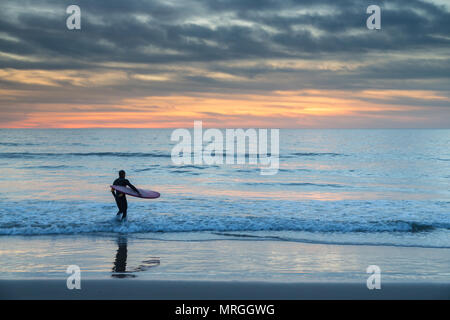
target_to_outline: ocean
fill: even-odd
[[[224,165],[175,165],[171,158],[171,150],[176,143],[170,140],[172,129],[0,129],[0,243],[0,251],[4,257],[14,261],[0,263],[0,272],[10,271],[26,258],[8,250],[15,244],[23,249],[48,239],[53,243],[70,243],[75,238],[86,244],[87,239],[114,239],[112,243],[124,236],[131,242],[137,239],[183,243],[226,241],[291,244],[411,248],[427,248],[444,251],[447,258],[450,245],[450,130],[299,130],[281,129],[279,136],[279,169],[276,175],[261,175],[258,165],[242,164]],[[120,223],[115,220],[117,209],[109,188],[120,169],[126,170],[128,178],[135,186],[160,192],[160,199],[146,200],[129,197],[128,222]],[[447,260],[441,266],[448,267]]]

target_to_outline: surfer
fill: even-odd
[[[127,201],[126,196],[124,193],[111,189],[111,191],[116,201],[117,206],[119,210],[117,214],[118,217],[121,213],[122,215],[121,221],[122,219],[122,221],[126,219],[127,215]],[[134,186],[128,181],[130,180],[125,179],[126,174],[124,170],[120,170],[119,173],[119,178],[114,181],[112,185],[124,186],[124,187],[128,186],[129,187],[140,195],[141,195],[140,191]]]

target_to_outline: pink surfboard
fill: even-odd
[[[109,186],[118,191],[131,196],[141,198],[148,199],[152,199],[159,198],[161,194],[155,191],[141,189],[137,189],[141,192],[141,196],[138,195],[135,191],[128,187],[113,185]]]

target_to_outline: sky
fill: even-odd
[[[0,2],[0,128],[78,128],[97,127],[164,128],[193,127],[193,120],[202,120],[204,127],[232,128],[245,127],[276,128],[450,128],[450,1],[446,0],[219,0],[4,0]],[[73,3],[81,8],[81,30],[68,30],[66,26],[66,8]],[[381,30],[369,30],[366,26],[368,5],[379,5],[381,9]]]

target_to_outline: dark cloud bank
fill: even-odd
[[[44,103],[50,102],[57,103],[63,98],[76,103],[99,103],[107,95],[107,100],[141,96],[203,92],[238,93],[262,93],[275,90],[319,89],[336,90],[394,89],[399,90],[434,90],[448,98],[450,85],[450,13],[448,8],[430,1],[408,0],[383,1],[333,0],[194,0],[172,1],[117,0],[75,1],[45,0],[10,0],[0,3],[0,68],[22,70],[122,72],[128,75],[140,74],[157,75],[176,75],[166,82],[143,81],[131,76],[126,81],[108,85],[99,85],[94,88],[80,87],[70,82],[64,84],[64,95],[56,88],[44,88],[38,84],[25,84],[4,77],[0,79],[1,88],[42,91],[37,97]],[[82,9],[82,31],[70,31],[65,28],[66,6],[77,3]],[[368,30],[365,26],[367,5],[378,4],[382,9],[382,30]],[[233,80],[211,77],[212,72],[231,76]],[[426,102],[422,105],[448,107],[445,102]],[[186,71],[186,67],[204,71],[199,74]],[[22,103],[31,103],[32,98],[23,97]],[[7,101],[1,101],[1,108],[6,108]]]

